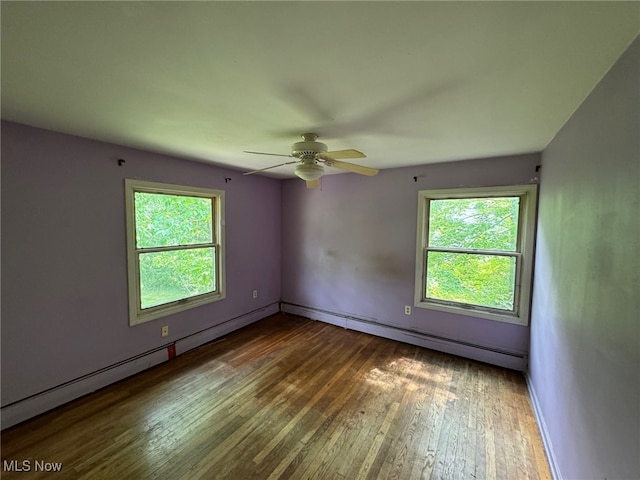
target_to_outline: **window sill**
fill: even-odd
[[[194,308],[221,300],[225,298],[224,292],[216,292],[197,297],[181,300],[162,306],[151,308],[146,311],[138,312],[130,316],[130,326],[135,326],[153,320],[157,319]]]
[[[461,306],[448,305],[421,300],[414,303],[415,307],[467,316],[477,318],[481,318],[496,321],[526,326],[528,325],[528,318],[519,315],[506,313],[504,314],[477,309],[470,307],[466,308]]]

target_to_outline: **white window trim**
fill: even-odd
[[[125,201],[127,257],[129,303],[129,325],[133,326],[206,304],[224,299],[226,295],[225,288],[225,274],[224,191],[129,179],[125,179]],[[136,235],[134,197],[134,192],[158,193],[195,196],[214,199],[215,216],[213,225],[217,259],[216,283],[217,291],[176,301],[143,310],[140,307],[139,267],[136,249]]]
[[[537,185],[526,185],[428,190],[419,190],[418,195],[418,205],[414,304],[416,307],[523,325],[528,325],[529,321],[532,284],[533,258],[535,235],[535,223],[537,199]],[[424,296],[425,288],[425,251],[428,241],[428,200],[435,199],[451,199],[477,197],[500,197],[517,195],[521,197],[520,216],[520,223],[518,235],[520,266],[520,274],[516,281],[516,303],[515,312],[500,312],[471,305],[460,305],[446,304],[429,300]]]

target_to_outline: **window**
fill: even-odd
[[[138,324],[224,298],[224,251],[223,247],[224,203],[224,192],[220,191],[132,180],[125,179],[130,325]]]
[[[528,324],[532,271],[536,197],[536,185],[464,189],[428,190],[419,191],[417,249],[416,254],[416,275],[415,306],[520,324]]]

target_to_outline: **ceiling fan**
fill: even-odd
[[[306,133],[302,135],[303,141],[294,143],[291,147],[291,155],[248,151],[244,153],[287,157],[297,159],[291,161],[244,173],[245,176],[289,164],[297,164],[294,171],[295,175],[306,181],[307,188],[316,188],[319,183],[319,178],[326,172],[321,164],[364,175],[373,176],[380,172],[376,169],[342,161],[342,159],[361,158],[366,158],[366,155],[359,151],[353,149],[333,151],[328,151],[327,146],[323,143],[317,141],[318,135],[314,133]]]

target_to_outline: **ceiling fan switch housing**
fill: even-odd
[[[310,133],[306,133],[301,136],[305,141],[293,143],[291,151],[291,156],[298,158],[311,157],[320,153],[324,153],[328,151],[326,144],[315,141],[318,137],[317,134]]]

